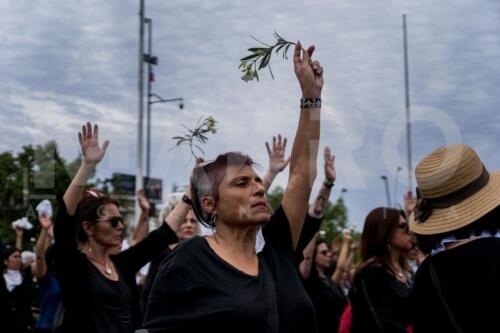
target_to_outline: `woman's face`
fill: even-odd
[[[412,249],[413,245],[412,241],[412,237],[410,233],[407,221],[401,216],[398,225],[394,229],[390,242],[391,247],[397,249],[401,250],[402,252],[406,252]]]
[[[189,210],[184,223],[182,223],[177,234],[178,238],[181,240],[188,239],[192,237],[198,233],[198,223],[196,218],[192,210]]]
[[[218,217],[218,221],[222,221],[227,224],[239,224],[262,225],[270,219],[270,213],[268,207],[266,193],[261,179],[250,166],[245,165],[243,166],[228,166],[224,178],[219,187],[219,198],[214,210]]]
[[[316,264],[322,268],[327,268],[330,266],[330,262],[332,258],[332,254],[329,249],[326,243],[321,243],[317,245],[316,249],[316,253],[315,260]]]
[[[99,213],[100,218],[95,222],[91,228],[91,234],[88,236],[93,236],[93,239],[99,244],[107,248],[114,248],[121,246],[123,238],[124,223],[117,206],[113,204],[107,204]]]
[[[6,260],[5,258],[4,263],[7,269],[10,270],[21,270],[22,265],[21,254],[19,251],[14,251]]]

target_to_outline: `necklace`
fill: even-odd
[[[103,264],[95,259],[89,256],[86,257],[90,259],[90,260],[100,265],[104,268],[104,272],[109,275],[110,275],[114,272],[112,270],[107,263]]]

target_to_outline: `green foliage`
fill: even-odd
[[[240,64],[238,68],[245,74],[240,78],[246,82],[255,79],[259,81],[258,71],[266,67],[269,69],[271,77],[274,79],[273,71],[271,70],[270,61],[274,50],[277,55],[281,50],[283,59],[288,59],[287,53],[291,45],[296,45],[296,43],[288,41],[275,32],[274,33],[274,37],[276,38],[276,42],[274,45],[270,45],[263,42],[252,36],[252,38],[267,47],[257,47],[249,48],[248,50],[251,54],[240,59]]]
[[[325,215],[321,225],[320,230],[325,231],[325,241],[329,244],[334,240],[341,240],[342,236],[343,230],[349,227],[348,222],[348,210],[344,203],[344,199],[341,195],[333,205],[329,200],[326,206]],[[268,201],[272,208],[275,209],[279,206],[282,200],[284,191],[282,187],[276,186],[268,195]],[[352,236],[354,241],[359,241],[360,237],[359,233],[353,231]]]
[[[278,208],[281,203],[283,197],[283,193],[284,191],[282,187],[278,186],[276,186],[271,192],[267,194],[268,202],[274,211]]]
[[[23,248],[31,250],[33,244],[29,245],[30,238],[36,238],[39,232],[39,226],[35,209],[36,205],[44,199],[49,199],[52,203],[56,212],[56,194],[63,194],[80,164],[80,159],[78,158],[68,164],[59,154],[57,145],[54,141],[50,141],[45,144],[34,146],[30,145],[24,146],[16,156],[11,152],[4,152],[0,154],[0,236],[5,243],[9,243],[15,241],[15,233],[11,226],[11,222],[25,216],[34,225],[33,229],[24,233],[23,242]]]
[[[201,148],[199,144],[205,144],[208,140],[207,134],[210,133],[215,134],[217,130],[216,126],[217,122],[212,116],[207,117],[201,122],[202,117],[200,117],[196,124],[194,129],[191,129],[184,125],[181,125],[189,132],[183,136],[178,136],[172,137],[173,140],[177,140],[176,145],[174,148],[184,144],[189,146],[191,154],[195,159],[198,157],[195,153],[195,147],[203,156],[204,152],[202,148]]]

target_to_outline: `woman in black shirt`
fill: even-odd
[[[300,83],[304,99],[314,99],[317,103],[303,103],[300,113],[300,119],[291,156],[289,181],[280,207],[270,216],[263,183],[252,168],[252,159],[239,153],[228,153],[218,156],[216,160],[202,164],[193,170],[191,191],[194,211],[202,222],[216,228],[213,236],[195,237],[179,245],[174,252],[162,265],[153,286],[147,309],[144,327],[151,332],[194,332],[198,330],[222,332],[316,332],[313,307],[302,286],[295,264],[295,250],[305,218],[310,191],[310,187],[316,175],[316,160],[318,147],[320,118],[319,100],[323,83],[322,68],[318,62],[310,62],[313,46],[301,57],[300,43],[296,48],[294,58],[295,71]],[[255,250],[255,237],[261,225],[265,244],[263,250],[257,254]]]
[[[32,282],[31,268],[22,269],[21,255],[21,251],[14,247],[6,247],[2,253],[2,263],[0,263],[0,312],[1,316],[0,325],[0,333],[25,333],[30,332],[34,325],[34,319],[31,311],[31,307],[35,292],[35,288]]]
[[[404,213],[398,210],[389,208],[376,208],[369,213],[365,221],[361,239],[361,256],[363,261],[355,274],[350,296],[352,308],[352,324],[351,333],[380,332],[389,333],[393,332],[405,333],[409,322],[409,307],[407,303],[407,299],[411,286],[410,269],[405,256],[407,251],[411,249],[413,245],[408,229],[408,225],[404,217]]]
[[[88,191],[82,194],[87,179],[104,156],[108,142],[99,147],[97,124],[93,130],[89,122],[79,135],[83,156],[82,164],[60,202],[58,215],[54,226],[55,242],[55,269],[60,285],[65,312],[62,328],[63,332],[107,332],[126,333],[133,332],[142,322],[139,307],[139,297],[136,286],[135,275],[140,268],[160,254],[169,243],[178,242],[174,232],[182,220],[178,216],[185,216],[189,206],[185,204],[178,206],[164,224],[136,245],[118,254],[121,245],[124,226],[116,201],[95,191]]]

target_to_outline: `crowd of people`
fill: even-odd
[[[314,45],[303,51],[299,42],[294,53],[294,68],[302,93],[298,124],[290,155],[286,155],[287,139],[278,135],[266,146],[269,157],[269,168],[262,178],[255,172],[252,158],[239,152],[222,153],[210,161],[197,160],[185,193],[171,197],[159,216],[160,226],[150,232],[148,221],[150,206],[142,190],[136,196],[142,212],[130,240],[124,237],[125,224],[117,200],[85,185],[105,155],[109,142],[100,143],[98,126],[86,123],[78,134],[83,160],[69,187],[57,199],[57,214],[54,220],[44,212],[39,214],[40,233],[34,250],[36,260],[24,263],[21,257],[23,230],[16,227],[16,245],[0,245],[3,266],[0,281],[0,333],[67,332],[129,333],[134,332],[237,332],[296,333],[353,332],[489,332],[497,328],[494,301],[499,300],[500,254],[500,173],[488,171],[472,148],[461,144],[439,148],[421,160],[415,171],[418,188],[415,199],[408,191],[403,210],[387,207],[376,207],[366,216],[359,244],[349,230],[344,230],[340,238],[328,244],[320,229],[336,179],[335,158],[328,146],[324,151],[320,190],[310,205],[311,190],[317,177],[323,68],[319,62],[311,60]],[[267,192],[276,176],[288,167],[289,177],[280,205],[273,210],[268,203]]]

